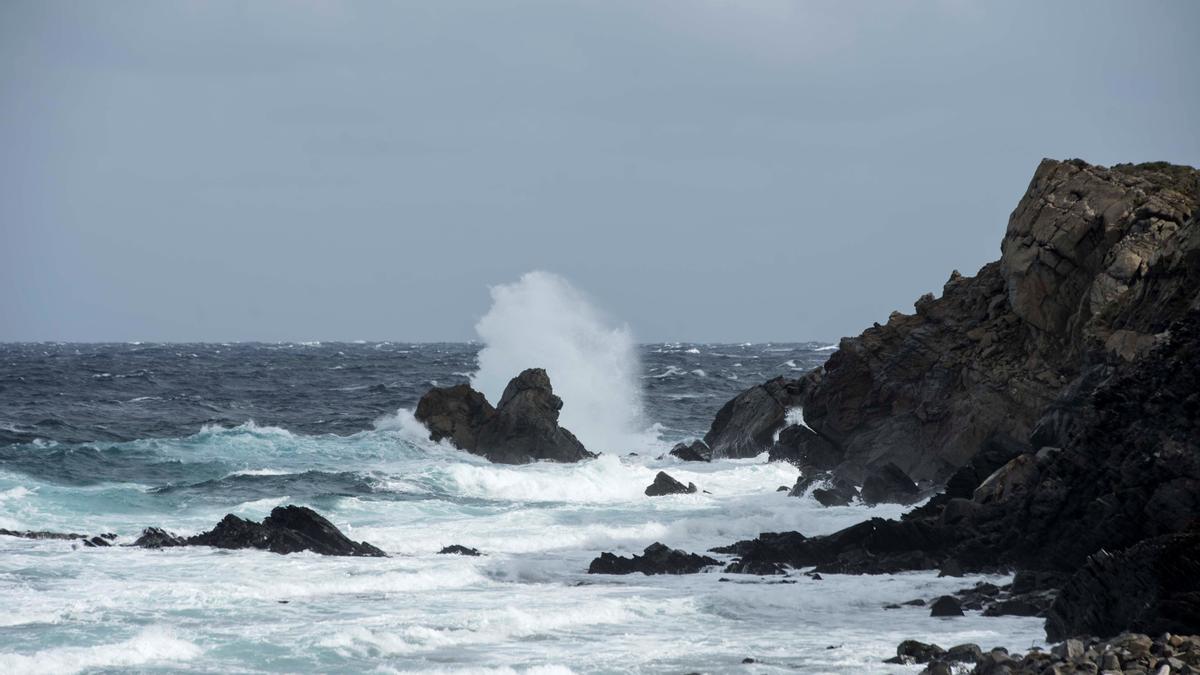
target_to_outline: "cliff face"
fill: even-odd
[[[1200,171],[1159,163],[1102,168],[1079,161],[1043,161],[1011,217],[1001,247],[1001,260],[984,266],[974,278],[952,273],[939,299],[927,294],[916,302],[914,315],[893,314],[886,325],[876,325],[857,337],[844,339],[826,364],[798,382],[806,424],[840,452],[840,473],[860,481],[866,468],[892,462],[918,480],[943,480],[970,460],[986,439],[1000,434],[1022,440],[1029,438],[1039,418],[1070,383],[1096,364],[1135,361],[1154,347],[1169,324],[1200,304],[1200,227],[1195,218],[1200,202]]]

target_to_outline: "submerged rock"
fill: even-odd
[[[621,575],[639,572],[647,575],[664,574],[688,574],[697,573],[708,567],[721,564],[713,558],[670,548],[657,542],[645,548],[642,556],[622,557],[606,552],[591,562],[588,570],[588,574],[606,574]]]
[[[544,369],[532,368],[524,371],[508,383],[497,407],[493,408],[482,394],[464,384],[443,388],[433,388],[423,396],[418,404],[415,417],[429,428],[431,440],[449,439],[457,448],[482,456],[496,463],[519,464],[540,460],[572,462],[595,457],[594,453],[588,452],[572,433],[558,424],[559,411],[564,403],[553,392],[549,378]]]
[[[941,596],[933,601],[930,606],[930,616],[935,617],[964,616],[961,604],[958,599],[952,596]]]
[[[697,439],[689,443],[678,443],[672,449],[669,454],[678,458],[684,461],[701,462],[711,462],[712,458],[712,450],[701,440]]]
[[[18,531],[0,528],[0,535],[21,538],[39,540],[87,540],[99,538],[103,540],[112,540],[116,538],[115,534],[107,533],[96,536],[74,533],[65,533],[46,531]]]
[[[653,497],[674,494],[688,494],[697,492],[697,488],[694,484],[689,482],[686,486],[666,473],[659,471],[652,484],[645,489],[645,495]]]
[[[139,537],[132,545],[138,547],[155,549],[159,548],[185,546],[188,545],[186,538],[178,536],[172,533],[157,527],[149,527],[144,529],[142,533]]]

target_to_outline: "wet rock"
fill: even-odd
[[[605,552],[591,562],[588,570],[588,574],[611,574],[620,575],[640,572],[647,575],[664,574],[688,574],[697,573],[708,567],[721,564],[713,558],[669,548],[663,544],[656,542],[645,549],[642,555],[635,555],[631,557],[623,557]]]
[[[134,541],[133,546],[154,549],[170,547],[186,546],[187,542],[185,538],[176,535],[160,528],[154,527],[149,527],[144,529],[141,535]]]
[[[932,602],[930,616],[935,617],[964,616],[961,605],[958,599],[948,596],[941,596]]]
[[[455,544],[444,547],[437,554],[450,555],[476,556],[480,556],[483,554],[477,549]]]
[[[666,473],[659,471],[652,484],[645,489],[645,494],[652,497],[676,494],[688,494],[697,492],[697,488],[694,484],[689,482],[686,486]]]
[[[497,407],[493,409],[484,396],[467,385],[432,389],[424,395],[418,404],[415,417],[428,427],[433,440],[448,439],[458,448],[483,456],[496,463],[521,464],[541,460],[572,462],[595,457],[567,430],[559,426],[558,419],[562,401],[553,392],[549,378],[543,368],[526,369],[509,382]]]
[[[871,468],[862,482],[861,497],[866,504],[892,503],[899,503],[903,504],[912,503],[919,499],[919,490],[917,486],[902,469],[892,462],[881,466]]]
[[[0,535],[22,538],[40,540],[46,539],[51,540],[73,540],[77,539],[82,540],[88,539],[90,535],[71,533],[62,533],[46,531],[18,531],[0,528]]]
[[[859,496],[858,490],[850,483],[841,479],[837,479],[826,486],[815,488],[812,493],[813,498],[824,507],[839,506],[849,506],[853,500]]]
[[[672,449],[669,454],[678,458],[684,461],[701,462],[711,462],[712,457],[712,453],[708,446],[701,440],[696,439],[689,443],[678,443]]]
[[[466,383],[449,387],[432,388],[419,400],[414,416],[429,429],[431,441],[449,440],[455,447],[475,453],[478,448],[478,432],[495,414],[495,410],[482,393],[476,391]]]
[[[713,458],[729,457],[736,458],[753,457],[772,448],[775,433],[784,426],[788,409],[798,405],[802,391],[801,382],[780,377],[747,389],[726,403],[718,412],[703,441],[711,448]]]
[[[282,554],[310,551],[323,555],[385,557],[385,552],[366,542],[355,542],[349,539],[327,520],[308,507],[290,505],[275,508],[261,524],[230,514],[226,516],[211,530],[186,539],[187,545],[201,545],[229,549],[255,548]]]
[[[728,565],[724,568],[724,572],[764,576],[771,575],[779,575],[786,574],[786,569],[782,564],[773,562],[750,560],[745,561],[739,560]]]
[[[779,433],[778,438],[769,451],[769,461],[787,461],[807,471],[823,471],[833,469],[841,462],[841,452],[831,441],[821,436],[803,424],[793,424],[782,429]]]
[[[975,663],[978,659],[982,657],[982,652],[979,646],[973,643],[967,643],[956,645],[948,649],[941,659],[948,662],[969,663]]]
[[[925,664],[942,656],[946,651],[939,646],[931,643],[924,643],[914,640],[905,640],[897,646],[897,657],[900,659],[899,663],[912,664]]]

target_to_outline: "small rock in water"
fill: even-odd
[[[670,476],[666,473],[660,471],[656,476],[653,483],[645,489],[645,495],[653,497],[674,494],[687,494],[694,493],[698,490],[693,483],[689,483],[685,486],[679,481]]]
[[[677,443],[668,454],[684,461],[701,462],[711,462],[712,456],[712,452],[704,441],[696,439],[689,443]]]
[[[706,567],[720,565],[719,561],[709,557],[670,548],[657,542],[646,548],[641,556],[621,557],[608,552],[603,553],[590,563],[588,574],[611,574],[620,575],[640,572],[647,575],[662,574],[689,574],[699,572]],[[720,581],[728,580],[723,577]]]
[[[960,602],[952,596],[940,596],[932,603],[930,616],[937,617],[964,616]]]
[[[444,555],[449,554],[469,556],[480,556],[483,554],[476,549],[456,544],[442,548],[438,553]]]

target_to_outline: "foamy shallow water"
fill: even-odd
[[[319,510],[355,539],[366,539],[389,552],[388,559],[352,559],[196,548],[155,551],[126,548],[77,548],[69,542],[0,538],[0,589],[7,609],[0,617],[0,672],[71,672],[124,669],[242,672],[358,671],[531,672],[914,672],[882,662],[902,639],[1024,648],[1043,640],[1042,621],[1028,617],[932,619],[925,608],[882,609],[884,605],[951,592],[978,579],[938,579],[934,573],[869,576],[828,575],[817,581],[796,572],[786,578],[711,573],[685,576],[587,576],[588,562],[603,550],[633,554],[655,541],[697,552],[765,531],[796,529],[809,534],[827,533],[871,516],[897,516],[900,507],[824,508],[775,490],[797,478],[795,468],[758,459],[691,464],[656,458],[665,447],[645,447],[638,456],[608,456],[574,465],[498,466],[424,440],[403,413],[353,437],[309,436],[263,427],[209,428],[189,438],[104,445],[99,452],[187,467],[237,466],[214,479],[202,473],[189,488],[162,492],[138,483],[107,482],[85,487],[39,482],[22,473],[0,472],[0,527],[118,533],[126,543],[148,524],[190,534],[210,527],[227,511],[260,519],[278,504],[305,503]],[[641,493],[660,468],[709,492],[651,499]],[[486,557],[437,556],[439,548],[454,543],[480,548]]]

